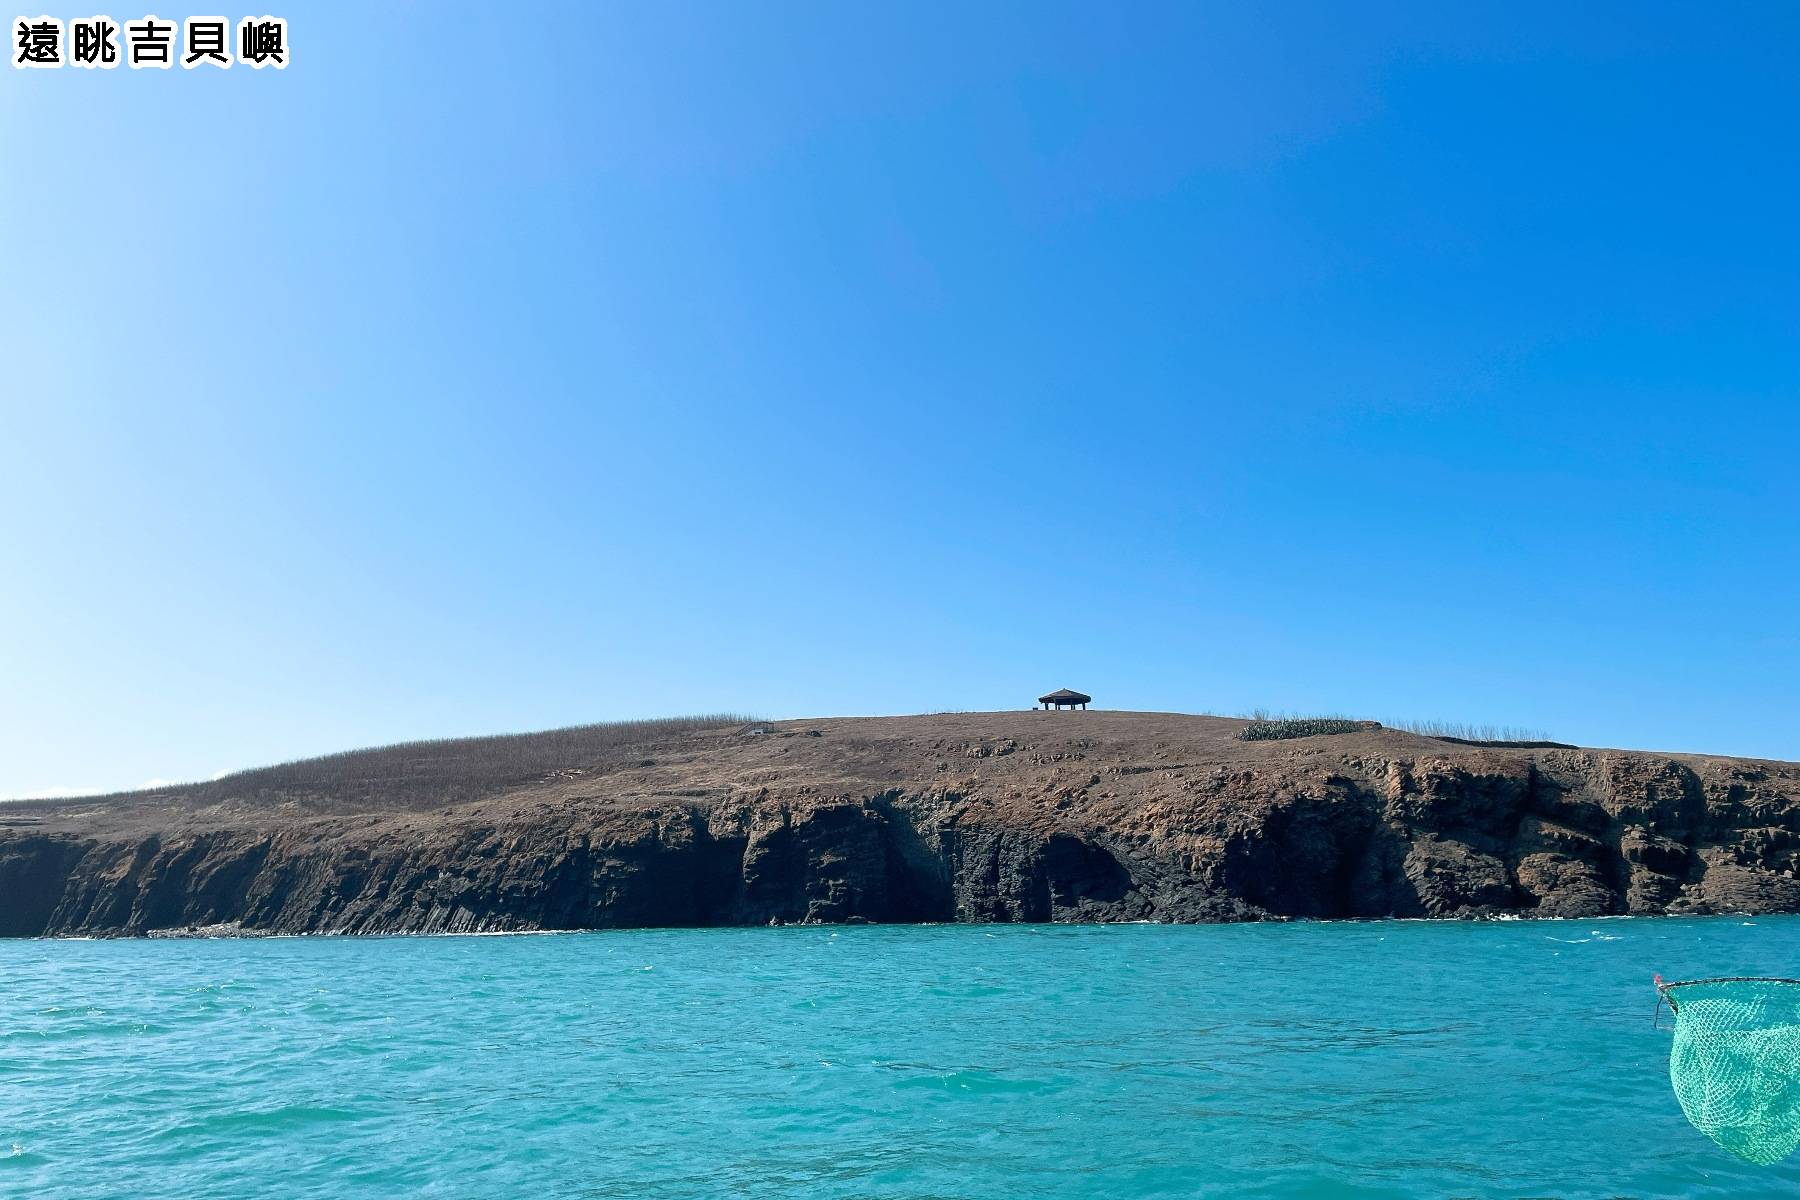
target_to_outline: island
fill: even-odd
[[[214,781],[112,796],[0,804],[0,936],[383,934],[862,922],[1205,922],[1311,918],[1586,918],[1614,915],[1800,911],[1800,764],[1705,755],[1462,742],[1354,722],[1344,731],[1246,739],[1247,720],[1151,712],[1031,711],[760,722],[721,717],[646,721],[383,747],[244,772]]]

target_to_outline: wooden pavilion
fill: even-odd
[[[1091,701],[1090,696],[1064,688],[1039,697],[1039,703],[1046,709],[1079,708],[1084,710]]]

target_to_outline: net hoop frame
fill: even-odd
[[[1673,981],[1664,981],[1659,974],[1653,982],[1661,1000],[1667,1003],[1672,1012],[1679,1012],[1679,1006],[1671,992],[1675,989],[1694,985],[1728,983],[1764,983],[1800,986],[1800,979],[1762,976],[1728,976],[1710,977]]]

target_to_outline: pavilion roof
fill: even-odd
[[[1047,694],[1038,698],[1040,703],[1068,702],[1073,703],[1088,703],[1092,701],[1090,696],[1065,688]]]

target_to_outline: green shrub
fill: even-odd
[[[1253,721],[1240,732],[1239,738],[1248,741],[1275,740],[1349,733],[1381,728],[1378,722],[1331,717],[1259,719]]]

